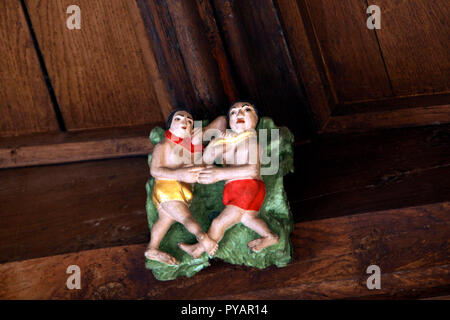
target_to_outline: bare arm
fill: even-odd
[[[214,131],[218,130],[222,133],[224,133],[227,127],[227,118],[224,116],[219,116],[208,125],[204,128],[199,127],[195,128],[194,129],[192,133],[192,141],[193,145],[202,144],[203,140],[203,134],[209,130],[214,130]]]
[[[207,126],[205,127],[205,131],[207,131],[209,129],[215,129],[225,132],[225,131],[227,127],[227,120],[226,116],[219,116],[214,120]]]
[[[248,164],[219,167],[214,166],[212,167],[208,167],[200,172],[198,182],[204,184],[208,184],[223,180],[248,179],[260,179],[260,170],[259,145],[258,148],[258,154],[256,164]]]
[[[197,180],[198,174],[202,169],[204,167],[192,167],[176,168],[172,168],[164,167],[162,161],[164,154],[166,151],[164,147],[159,144],[155,146],[152,154],[152,158],[150,166],[150,174],[157,179],[165,179],[176,180],[188,183],[195,183]]]

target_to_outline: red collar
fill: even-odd
[[[175,143],[180,145],[191,152],[192,153],[198,152],[202,152],[204,148],[205,147],[201,144],[197,145],[193,145],[189,138],[186,140],[173,134],[169,129],[165,133],[165,137],[171,141]]]

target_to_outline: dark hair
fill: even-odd
[[[167,130],[170,129],[171,124],[174,116],[177,112],[183,111],[190,114],[192,116],[191,112],[185,108],[183,107],[179,107],[172,111],[169,116],[166,124],[166,128]]]

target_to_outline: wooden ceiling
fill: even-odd
[[[43,132],[74,131],[99,128],[148,125],[152,126],[163,121],[173,107],[183,105],[192,110],[198,118],[211,118],[224,113],[231,102],[240,98],[250,98],[256,102],[262,114],[273,117],[279,124],[289,126],[300,140],[322,132],[363,131],[381,127],[395,127],[449,122],[450,62],[447,46],[450,27],[447,17],[450,12],[445,0],[432,1],[418,0],[397,2],[381,1],[381,29],[370,30],[366,27],[367,3],[363,0],[248,0],[244,1],[214,0],[207,1],[151,0],[78,1],[82,19],[82,30],[69,30],[66,26],[66,9],[72,2],[68,0],[43,1],[23,0],[6,0],[1,3],[0,78],[0,136],[12,136]]]

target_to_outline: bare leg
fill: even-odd
[[[222,239],[224,234],[227,229],[236,224],[240,222],[241,216],[241,209],[237,207],[233,206],[227,206],[218,217],[213,220],[208,232],[210,238],[217,243]],[[179,247],[193,257],[198,258],[204,251],[200,244],[189,245],[184,243],[180,243]]]
[[[235,206],[230,205],[226,207],[218,217],[214,219],[208,231],[208,236],[215,241],[218,242],[222,239],[227,229],[240,222],[242,217],[241,209]]]
[[[169,201],[160,205],[164,210],[164,211],[168,212],[173,219],[178,222],[184,225],[188,231],[196,236],[197,240],[204,250],[210,255],[214,255],[218,247],[217,242],[212,240],[202,229],[198,222],[194,219],[188,207],[184,202],[178,201]]]
[[[269,229],[267,225],[264,220],[263,220],[257,216],[258,212],[254,211],[246,211],[243,217],[241,222],[247,227],[253,230],[259,234],[261,238],[248,242],[248,247],[255,252],[258,252],[267,247],[275,244],[279,242],[279,237]]]
[[[166,253],[159,250],[160,243],[170,227],[175,221],[166,214],[163,209],[160,208],[158,211],[158,218],[152,227],[151,234],[151,238],[147,248],[145,252],[145,256],[149,259],[159,261],[166,264],[177,265],[178,261],[172,256]]]

